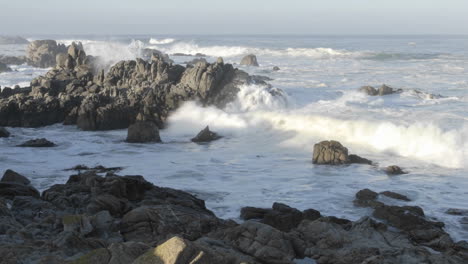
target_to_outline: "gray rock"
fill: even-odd
[[[159,130],[154,122],[150,121],[137,121],[137,122],[129,127],[126,141],[130,143],[138,143],[157,142],[161,142],[161,140],[159,134]]]
[[[216,133],[212,131],[210,131],[208,126],[205,127],[205,128],[198,133],[195,137],[190,140],[193,142],[199,142],[197,143],[205,142],[209,142],[222,138],[221,136],[220,136]]]
[[[57,44],[55,40],[35,40],[28,45],[27,52],[27,60],[28,64],[32,66],[44,68],[53,67],[56,65],[56,58],[57,54],[62,53],[67,53],[66,47],[62,44]]]
[[[271,69],[274,71],[278,71],[281,69],[277,66],[275,66]]]
[[[350,163],[348,153],[348,149],[342,145],[337,141],[323,141],[314,145],[313,156],[312,162],[315,164],[324,164],[335,165],[346,164]]]
[[[0,63],[0,73],[7,72],[9,72],[13,70],[10,68],[5,64],[1,62]]]
[[[35,139],[29,140],[17,146],[20,147],[55,147],[56,145],[56,144],[44,138],[37,138],[39,139]]]
[[[10,132],[6,129],[2,127],[0,127],[0,138],[7,137],[11,136],[10,135]]]
[[[240,65],[253,66],[259,66],[258,62],[257,61],[257,57],[253,54],[249,54],[242,58]]]
[[[24,176],[12,170],[8,169],[7,169],[4,174],[1,180],[1,182],[11,182],[26,185],[30,184],[30,180]]]
[[[365,93],[368,95],[373,96],[382,96],[396,93],[400,93],[403,91],[400,89],[394,89],[384,84],[377,89],[371,86],[363,86],[358,90]]]

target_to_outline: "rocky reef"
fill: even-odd
[[[71,176],[65,184],[55,184],[40,194],[30,183],[29,179],[8,169],[0,183],[0,251],[3,257],[0,263],[130,263],[138,264],[161,263],[292,263],[299,259],[308,259],[320,264],[376,263],[466,263],[468,259],[468,244],[464,241],[454,242],[443,229],[443,223],[427,218],[420,207],[388,205],[379,200],[381,195],[407,202],[407,197],[393,192],[377,193],[367,189],[359,191],[356,195],[355,205],[373,208],[373,214],[354,221],[324,215],[313,209],[302,211],[277,202],[270,208],[245,207],[241,211],[242,223],[217,218],[205,205],[204,201],[184,191],[159,187],[148,182],[141,176],[119,176],[115,174],[116,168],[76,166],[79,173]]]
[[[28,63],[40,66],[55,66],[48,73],[33,80],[30,87],[18,89],[4,88],[0,95],[0,126],[18,127],[37,127],[60,123],[68,125],[75,125],[84,130],[106,130],[127,128],[136,121],[137,115],[142,115],[146,121],[154,122],[158,127],[162,127],[169,113],[188,100],[195,100],[204,105],[223,107],[236,97],[239,85],[253,83],[267,85],[264,81],[234,67],[230,64],[225,64],[221,58],[211,64],[203,61],[186,67],[170,63],[162,53],[153,52],[149,60],[140,59],[118,62],[106,72],[97,66],[96,58],[86,55],[81,44],[72,43],[68,48],[53,41],[32,41],[28,53]]]

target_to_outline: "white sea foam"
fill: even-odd
[[[158,45],[165,44],[169,44],[174,42],[176,40],[172,38],[168,38],[162,39],[151,38],[149,41],[149,44]]]

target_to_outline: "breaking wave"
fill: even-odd
[[[168,44],[172,43],[176,40],[172,38],[158,39],[152,38],[149,40],[149,44],[155,45]]]

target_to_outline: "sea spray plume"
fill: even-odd
[[[162,39],[151,38],[149,41],[149,44],[158,45],[165,44],[169,44],[174,42],[176,40],[172,38],[168,38]]]

